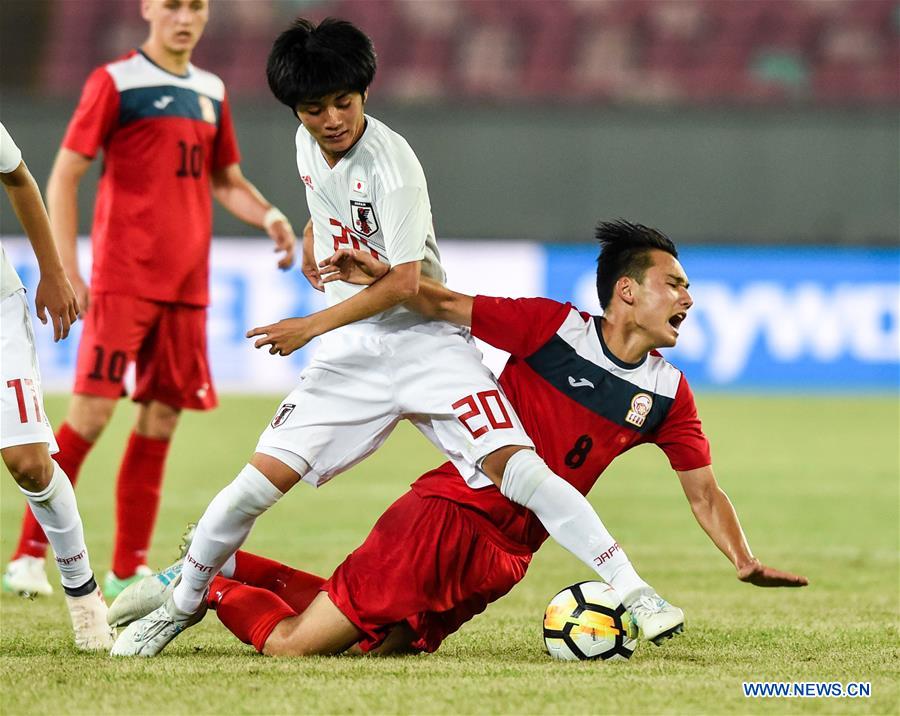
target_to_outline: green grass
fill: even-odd
[[[4,714],[117,713],[121,714],[316,713],[900,713],[898,666],[898,409],[895,399],[797,398],[701,396],[700,403],[719,479],[734,501],[756,554],[771,565],[807,574],[812,586],[802,590],[765,590],[738,583],[729,565],[694,522],[675,477],[660,451],[646,446],[618,460],[590,496],[642,575],[688,614],[686,635],[659,648],[642,643],[628,663],[555,663],[543,654],[540,627],[543,606],[560,587],[591,576],[585,567],[553,544],[547,543],[520,586],[454,635],[434,655],[380,659],[347,657],[281,661],[261,657],[226,632],[213,615],[179,639],[159,659],[126,661],[78,654],[71,645],[62,596],[29,602],[5,594],[0,603],[0,711]],[[259,522],[246,547],[311,571],[326,574],[359,543],[380,513],[422,470],[436,464],[439,456],[416,431],[402,427],[379,453],[319,491],[300,486]],[[186,414],[171,454],[164,500],[150,560],[158,568],[172,560],[184,523],[197,517],[216,491],[239,471],[278,399],[229,398],[214,414]],[[84,468],[78,493],[94,567],[102,575],[110,560],[112,532],[112,483],[130,424],[130,407],[126,403]],[[740,683],[747,680],[872,682],[870,699],[744,699]],[[0,544],[4,561],[13,549],[23,503],[10,477],[3,475]],[[63,415],[65,400],[50,399],[47,408],[56,421]]]

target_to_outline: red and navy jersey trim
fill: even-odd
[[[525,360],[531,369],[567,397],[616,425],[643,434],[653,433],[663,422],[674,402],[674,397],[668,397],[645,389],[613,374],[603,367],[580,355],[576,349],[558,335],[554,335],[550,340]],[[643,392],[652,396],[652,407],[639,428],[625,420],[634,396]]]
[[[127,89],[120,91],[119,125],[124,126],[130,123],[144,119],[166,118],[181,118],[199,121],[208,121],[203,115],[198,99],[200,95],[195,90],[171,85],[160,85]],[[215,113],[215,124],[218,125],[221,117],[221,101],[207,97]]]

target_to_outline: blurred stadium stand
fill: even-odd
[[[216,68],[237,98],[267,94],[261,71],[273,35],[298,13],[318,19],[330,15],[354,19],[373,37],[379,54],[378,92],[388,99],[421,102],[447,99],[543,102],[780,105],[797,102],[832,105],[899,104],[900,96],[900,4],[895,0],[455,0],[225,0],[215,3],[207,33],[196,54],[197,64]],[[4,62],[12,79],[31,89],[66,94],[76,91],[91,68],[141,41],[146,29],[132,0],[4,0],[7,12],[17,16],[4,31]],[[45,41],[35,45],[32,35],[39,27]]]
[[[330,15],[352,19],[373,37],[380,63],[367,110],[406,136],[426,169],[438,235],[445,238],[526,239],[561,242],[587,241],[597,217],[628,217],[664,228],[681,241],[712,244],[897,245],[900,222],[900,0],[212,0],[210,22],[194,56],[196,64],[222,75],[233,101],[244,170],[299,225],[307,218],[290,147],[297,121],[269,95],[263,67],[273,38],[299,14],[317,20]],[[25,151],[33,172],[43,182],[89,70],[136,47],[147,35],[137,0],[0,0],[0,113]],[[219,236],[252,235],[257,232],[217,208],[214,228]],[[89,232],[94,185],[89,176],[79,195],[81,232]]]

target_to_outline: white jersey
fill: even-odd
[[[405,139],[371,116],[366,116],[366,126],[362,136],[353,147],[333,168],[329,166],[315,140],[301,124],[296,134],[297,162],[300,178],[304,182],[314,230],[314,251],[317,262],[327,258],[340,248],[354,248],[370,251],[376,258],[393,266],[414,261],[422,261],[422,274],[444,283],[445,277],[436,243],[426,179],[417,157]],[[342,282],[325,284],[327,303],[333,305],[349,298],[366,287]],[[399,305],[368,320],[375,321],[411,312]]]
[[[21,152],[4,126],[0,122],[0,173],[8,174],[17,169],[22,160]],[[22,289],[23,285],[20,278],[11,264],[4,250],[0,244],[0,299],[8,297],[16,291]]]

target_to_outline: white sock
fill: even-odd
[[[233,578],[236,568],[236,556],[233,554],[228,557],[219,571],[219,575],[220,575],[226,578]]]
[[[521,450],[513,455],[507,463],[501,485],[501,493],[513,502],[524,506],[536,515],[551,537],[592,569],[624,599],[634,594],[637,590],[650,588],[636,572],[622,549],[606,528],[589,501],[570,484],[551,471],[536,453],[530,450]]]
[[[245,541],[257,517],[275,504],[284,495],[258,470],[248,463],[235,479],[214,498],[198,523],[195,535],[183,564],[182,577],[173,594],[174,605],[183,612],[194,613],[199,608],[210,582],[228,560]]]
[[[39,493],[32,493],[20,487],[28,502],[34,516],[43,529],[54,552],[63,587],[70,589],[81,587],[91,580],[93,576],[84,539],[83,528],[73,488],[67,476],[54,460],[54,469],[53,475],[47,487]]]

